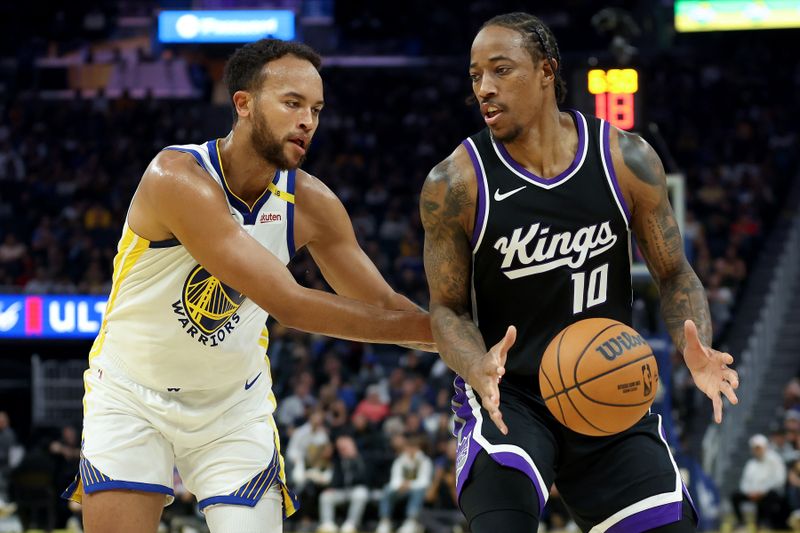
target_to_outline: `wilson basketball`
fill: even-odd
[[[635,424],[647,411],[652,403],[658,387],[658,366],[651,348],[640,334],[625,324],[607,318],[591,318],[574,323],[562,330],[549,344],[542,358],[539,374],[541,393],[550,412],[565,426],[576,432],[592,436],[605,436],[621,432]]]

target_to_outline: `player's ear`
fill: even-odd
[[[555,78],[555,74],[559,66],[558,61],[555,59],[548,60],[543,58],[542,63],[542,69],[544,73],[544,79],[549,83],[554,82]]]
[[[232,98],[235,109],[238,117],[247,117],[252,113],[253,97],[251,93],[247,91],[240,90],[235,92]]]

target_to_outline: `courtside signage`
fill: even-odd
[[[0,338],[21,339],[42,339],[95,338],[100,328],[107,301],[106,296],[94,296],[0,295]]]
[[[287,10],[226,10],[204,11],[169,11],[161,11],[158,17],[158,40],[163,43],[244,43],[267,37],[271,37],[283,40],[291,40],[295,38],[295,19],[294,12]]]

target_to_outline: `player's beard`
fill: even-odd
[[[504,144],[508,144],[514,141],[522,134],[523,130],[522,126],[518,125],[511,125],[509,130],[502,135],[492,132],[493,135],[496,140]]]
[[[284,151],[284,146],[288,141],[288,137],[284,139],[278,139],[269,126],[267,122],[266,118],[259,118],[254,121],[251,137],[251,141],[254,148],[267,162],[274,165],[280,169],[290,170],[299,167],[305,159],[305,154],[294,165],[289,161]],[[308,150],[310,143],[304,148]],[[257,110],[255,116],[260,116]]]

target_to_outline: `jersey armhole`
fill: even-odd
[[[477,197],[474,226],[470,242],[473,253],[476,253],[481,244],[488,217],[488,186],[482,162],[472,139],[468,138],[462,142],[471,160],[476,175],[477,191]]]
[[[295,247],[294,228],[294,216],[295,202],[287,202],[287,225],[286,230],[287,248],[290,260],[295,255],[296,251]],[[296,178],[296,169],[292,169],[288,171],[287,180],[287,192],[292,195],[296,194],[295,190]]]
[[[610,149],[610,142],[611,124],[604,120],[600,120],[600,142],[601,148],[600,153],[603,166],[603,170],[616,204],[628,228],[631,228],[631,214],[629,208],[619,185],[619,181],[616,174]]]

